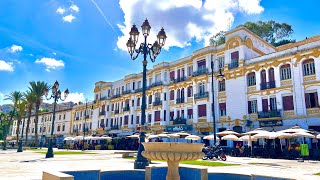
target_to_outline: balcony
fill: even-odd
[[[122,92],[123,95],[128,94],[132,93],[131,92],[131,90],[127,90]]]
[[[79,117],[76,117],[75,120],[79,120]]]
[[[262,90],[274,88],[277,87],[275,85],[275,81],[271,81],[269,82],[262,82],[260,85],[260,90]]]
[[[204,92],[200,93],[194,94],[194,99],[198,99],[207,98],[209,97],[209,93],[207,92]]]
[[[107,100],[107,97],[105,95],[104,97],[100,97],[100,100]]]
[[[115,114],[119,114],[119,110],[115,110],[114,113]]]
[[[112,127],[111,125],[111,130],[119,130],[119,126],[117,125],[113,125]]]
[[[231,60],[234,61],[229,64],[228,65],[228,70],[234,69],[239,67],[239,62],[237,61],[235,61]]]
[[[162,102],[159,98],[157,101],[156,99],[153,103],[153,106],[158,106],[162,105]]]
[[[163,85],[163,82],[161,81],[157,81],[159,82],[156,82],[147,87],[147,89],[148,89],[159,86]]]
[[[105,115],[106,113],[106,111],[103,111],[99,112],[100,117],[101,115]]]
[[[181,118],[177,118],[173,120],[173,125],[180,124],[186,124],[186,122],[187,122],[185,118],[179,117]]]
[[[258,112],[258,117],[259,119],[264,118],[274,118],[281,117],[281,111],[279,110],[272,110],[274,111],[264,112]]]
[[[113,98],[117,98],[121,97],[121,94],[116,94],[111,97]]]
[[[142,92],[142,88],[137,88],[135,91],[135,93]]]
[[[199,76],[204,74],[208,74],[209,72],[207,68],[198,68],[198,69],[195,73],[194,71],[192,76],[194,76],[192,77]]]
[[[182,82],[187,80],[188,79],[184,76],[185,77],[176,78],[178,79],[173,79],[173,82],[176,83]]]
[[[184,98],[179,98],[177,99],[176,100],[176,104],[184,103]]]
[[[130,111],[130,108],[128,104],[127,106],[123,108],[123,111]]]

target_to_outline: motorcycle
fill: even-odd
[[[226,161],[227,158],[224,152],[223,153],[223,149],[218,145],[216,145],[211,147],[207,146],[209,147],[204,147],[202,150],[202,151],[205,155],[202,159],[204,160],[211,159],[215,158],[223,161]]]

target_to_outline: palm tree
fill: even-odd
[[[22,119],[23,116],[25,116],[26,105],[26,101],[24,99],[24,95],[19,103],[18,102],[17,108],[18,112],[17,110],[17,127],[16,131],[17,141],[17,145],[19,141],[20,126]]]
[[[11,100],[13,104],[13,111],[11,115],[11,117],[9,123],[10,125],[12,122],[12,118],[16,113],[16,109],[23,99],[23,93],[22,93],[19,91],[15,91],[11,92],[8,96],[7,94],[5,100]],[[19,121],[18,119],[17,126],[17,135],[18,137],[19,128],[21,120]]]
[[[30,122],[31,114],[33,109],[35,105],[36,99],[36,97],[33,91],[27,90],[24,94],[27,104],[26,103],[27,107],[28,117],[27,121],[26,132],[26,137],[25,135],[26,140],[25,145],[29,144],[28,143],[28,137]]]
[[[49,88],[48,84],[42,81],[36,81],[38,82],[33,81],[29,82],[30,85],[29,90],[33,92],[35,95],[36,96],[35,100],[35,112],[36,110],[35,119],[35,145],[38,146],[38,117],[39,111],[38,113],[41,104],[43,100],[43,96],[45,92],[46,89],[50,89]]]

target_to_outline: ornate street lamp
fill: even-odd
[[[51,89],[52,93],[48,98],[48,93],[49,89],[46,89],[44,94],[47,100],[50,100],[52,98],[54,99],[53,116],[51,129],[51,133],[48,150],[46,154],[46,158],[52,158],[54,156],[53,153],[53,137],[54,129],[55,113],[57,101],[60,99],[60,100],[64,101],[67,97],[69,93],[69,91],[67,88],[64,92],[64,98],[62,98],[61,93],[61,91],[59,89],[59,84],[57,80],[52,87]]]
[[[221,66],[221,62],[217,59],[213,60],[213,56],[211,53],[211,78],[212,84],[211,82],[212,99],[212,110],[213,126],[213,131],[214,141],[214,145],[215,145],[217,141],[216,138],[216,129],[215,112],[214,95],[214,61],[218,61]],[[219,73],[217,77],[217,78],[219,81],[223,80],[224,76],[222,73],[222,68],[220,65],[219,69]]]
[[[18,143],[19,143],[18,146],[19,144],[17,151],[18,152],[23,152],[22,143],[23,136],[25,124],[25,120],[23,117],[23,122],[21,136]]]
[[[142,26],[142,33],[144,37],[144,43],[141,43],[137,50],[136,47],[138,41],[139,32],[136,26],[137,25],[133,25],[130,32],[130,37],[126,44],[131,58],[133,60],[137,59],[140,53],[143,54],[143,62],[142,60],[143,68],[143,79],[142,94],[141,119],[141,123],[139,139],[139,145],[137,157],[134,164],[134,169],[144,169],[148,164],[148,160],[141,155],[141,152],[145,150],[142,144],[145,140],[145,132],[146,134],[145,122],[146,114],[145,116],[146,102],[146,69],[148,61],[147,60],[147,55],[149,55],[151,62],[155,62],[156,57],[158,56],[161,51],[161,49],[164,45],[167,37],[163,28],[160,31],[157,36],[157,41],[155,41],[153,45],[147,43],[147,38],[150,33],[151,27],[147,19],[143,22]]]

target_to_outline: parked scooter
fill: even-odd
[[[226,161],[227,158],[225,154],[219,144],[217,144],[213,146],[204,147],[202,150],[202,152],[206,155],[201,159],[205,160],[209,159],[213,159],[214,157],[219,160]]]

